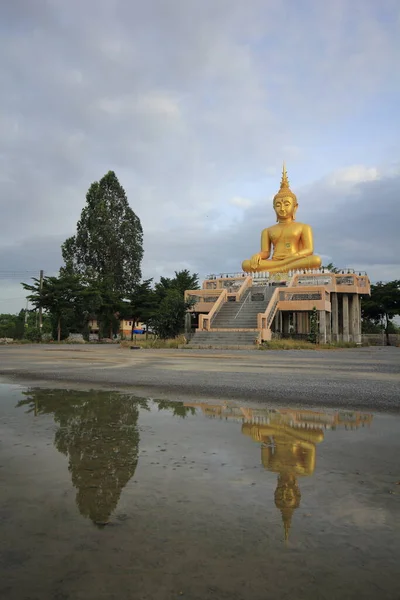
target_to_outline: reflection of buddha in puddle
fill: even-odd
[[[315,466],[316,444],[322,441],[324,437],[322,429],[309,429],[297,428],[285,422],[277,415],[276,423],[271,418],[271,423],[267,425],[259,425],[244,423],[242,427],[242,433],[250,436],[254,441],[262,442],[261,451],[261,458],[263,467],[278,474],[277,487],[275,493],[275,505],[281,512],[285,535],[287,541],[294,510],[298,508],[300,504],[301,494],[297,480],[297,476],[310,476],[314,472]]]

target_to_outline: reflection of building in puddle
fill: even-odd
[[[213,418],[232,419],[242,424],[242,433],[249,436],[255,441],[261,443],[261,462],[265,469],[278,474],[277,487],[275,493],[275,505],[281,512],[286,541],[288,537],[293,513],[300,505],[301,494],[297,478],[304,476],[311,476],[315,470],[316,460],[316,445],[324,440],[324,430],[342,427],[353,429],[372,423],[372,415],[349,411],[336,411],[332,412],[289,409],[272,410],[268,409],[255,409],[226,405],[214,406],[205,404],[191,405],[198,406],[206,416]]]

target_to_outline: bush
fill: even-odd
[[[293,339],[289,338],[287,339],[279,339],[262,342],[259,346],[259,350],[299,350],[303,349],[312,350],[325,350],[343,348],[355,348],[360,346],[353,342],[338,342],[319,345],[309,341]]]

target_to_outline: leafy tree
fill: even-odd
[[[160,300],[164,299],[167,294],[170,290],[174,290],[178,291],[183,299],[185,290],[190,290],[199,289],[199,277],[197,273],[192,274],[186,269],[179,271],[180,272],[175,271],[175,278],[169,278],[161,277],[160,282],[155,284],[155,290]]]
[[[197,273],[192,274],[186,269],[179,272],[175,271],[175,278],[169,278],[161,277],[159,282],[155,284],[155,293],[158,300],[158,308],[154,316],[151,320],[152,327],[157,335],[164,339],[176,336],[184,331],[184,325],[185,315],[187,311],[193,304],[193,299],[185,301],[184,296],[184,292],[189,289],[199,289],[199,277]]]
[[[170,401],[166,400],[157,400],[153,401],[158,405],[158,411],[165,410],[171,410],[173,415],[178,417],[185,418],[189,415],[195,416],[196,412],[196,408],[191,406],[185,406],[183,402]]]
[[[67,239],[62,247],[62,253],[67,269],[85,276],[87,280],[105,282],[110,289],[125,296],[131,294],[141,278],[141,262],[143,255],[143,234],[140,219],[129,206],[125,192],[113,171],[109,171],[99,182],[94,182],[90,187],[86,196],[86,205],[82,211],[80,219],[77,224],[77,231],[76,235]]]
[[[323,269],[336,274],[339,273],[339,269],[335,267],[333,263],[331,262],[324,266],[322,266],[322,270]]]
[[[362,300],[362,316],[363,320],[372,321],[375,325],[382,324],[386,335],[386,344],[390,345],[389,333],[394,327],[392,321],[395,316],[400,315],[400,280],[395,280],[386,283],[380,282],[371,285],[371,296]]]
[[[317,344],[317,343],[319,339],[319,330],[318,313],[316,307],[313,307],[310,317],[310,332],[308,336],[308,340],[312,343]]]
[[[17,337],[16,332],[17,334],[17,325],[18,315],[10,314],[0,314],[0,338],[11,338],[16,339]],[[23,319],[22,322],[22,329],[21,333],[23,334]]]
[[[83,305],[86,291],[81,275],[64,272],[58,277],[44,277],[42,289],[40,287],[40,282],[38,278],[33,278],[34,284],[30,284],[22,283],[25,290],[31,292],[28,298],[33,305],[37,308],[41,308],[49,312],[54,320],[57,332],[57,338],[59,342],[63,337],[68,335],[69,331],[67,325],[76,321],[76,316],[78,312],[83,310]],[[65,330],[62,337],[62,331],[63,326]],[[89,310],[88,312],[87,319],[89,315]]]
[[[160,304],[156,314],[151,320],[151,325],[156,334],[163,339],[173,338],[183,332],[185,315],[187,311],[193,304],[193,299],[185,301],[181,293],[176,289],[170,289]]]
[[[124,305],[121,315],[122,318],[131,318],[132,320],[131,341],[133,339],[135,324],[139,322],[143,322],[147,325],[157,312],[159,301],[155,292],[151,287],[152,279],[148,279],[135,286],[134,290],[128,301]]]
[[[93,300],[91,307],[91,313],[96,315],[99,326],[99,338],[106,337],[112,338],[114,334],[118,333],[119,329],[119,314],[123,305],[120,293],[112,288],[112,286],[107,279],[90,284],[89,288],[93,295]]]

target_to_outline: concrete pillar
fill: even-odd
[[[343,321],[343,338],[342,338],[344,342],[348,342],[349,340],[349,301],[348,296],[347,294],[343,294],[343,301],[342,299],[343,305],[342,315]]]
[[[331,338],[333,342],[339,341],[339,321],[338,300],[338,296],[336,292],[331,293],[331,331]]]
[[[330,343],[332,340],[331,321],[331,313],[326,312],[326,339],[327,343]]]
[[[274,318],[274,327],[275,333],[280,332],[279,325],[280,324],[279,311],[277,311]]]
[[[350,321],[351,341],[361,345],[361,324],[360,303],[358,294],[353,294],[351,300],[351,310],[350,312],[351,316]]]
[[[306,328],[306,326],[305,313],[299,313],[300,321],[300,326],[299,333],[303,334],[307,333]]]
[[[324,309],[323,311],[319,311],[319,342],[324,345],[327,341],[327,337],[326,318],[326,312]]]
[[[289,314],[288,312],[284,312],[283,314],[282,312],[283,324],[283,333],[286,335],[290,334],[289,333],[289,327],[290,323],[289,318]]]
[[[188,339],[190,339],[192,331],[192,316],[190,312],[188,310],[185,314],[185,337]]]

